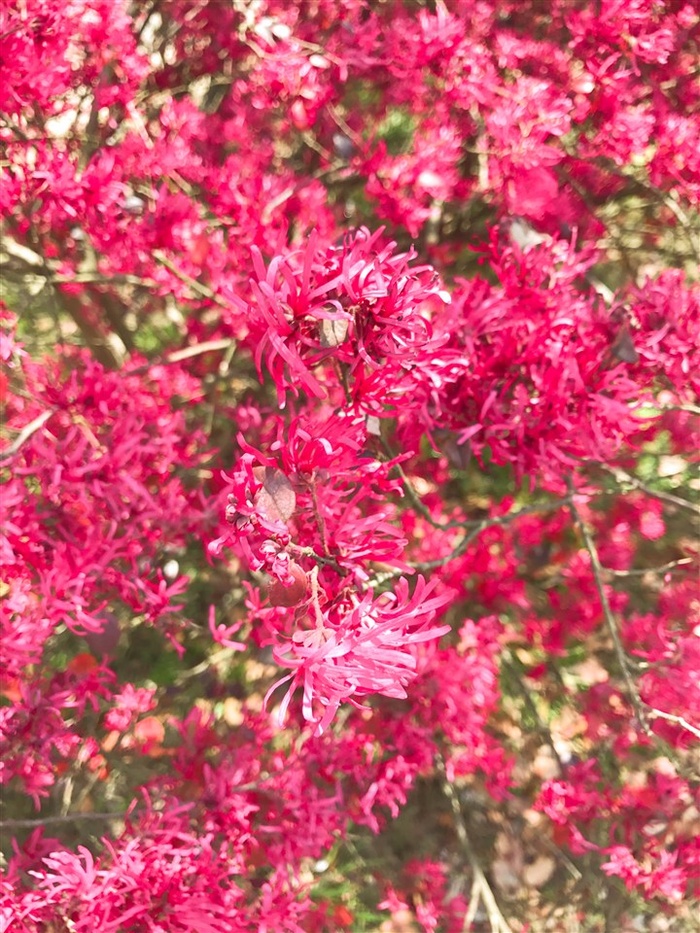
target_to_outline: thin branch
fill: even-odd
[[[393,465],[398,472],[401,478],[406,495],[417,512],[433,527],[439,530],[448,530],[459,527],[464,527],[466,522],[457,520],[449,520],[446,522],[441,522],[433,518],[429,510],[422,501],[419,496],[409,478],[399,463]],[[387,444],[383,444],[388,453],[392,458],[396,455],[389,448]]]
[[[659,500],[676,506],[682,508],[695,514],[700,516],[700,507],[685,499],[666,492],[654,490],[648,486],[642,481],[635,476],[618,467],[601,463],[597,464],[608,473],[613,476],[617,483],[621,485],[626,483],[650,496]]]
[[[660,410],[665,411],[677,411],[684,412],[696,415],[700,415],[700,407],[690,404],[684,404],[682,405],[674,405],[666,406]]]
[[[38,273],[45,274],[54,284],[83,284],[130,285],[148,288],[157,288],[158,284],[155,280],[125,273],[115,273],[113,276],[90,271],[72,273],[68,275],[63,275],[52,273],[49,268],[46,273]]]
[[[460,522],[459,526],[469,530],[460,540],[452,551],[443,557],[438,559],[411,564],[412,569],[423,572],[441,568],[464,554],[472,542],[488,527],[506,526],[525,515],[558,510],[569,503],[569,496],[558,500],[534,504],[503,516],[498,516],[481,520]],[[374,589],[404,572],[400,569],[392,569],[376,574],[374,579],[369,585]]]
[[[407,496],[418,513],[428,521],[431,526],[438,530],[450,530],[456,528],[481,528],[483,522],[479,520],[458,520],[454,519],[441,522],[433,518],[429,510],[422,501],[400,463],[396,463],[392,465],[399,473]],[[526,507],[514,513],[489,519],[488,524],[493,525],[506,525],[515,520],[522,515],[542,511],[556,510],[568,502],[568,496],[563,499],[552,502],[547,502]],[[383,446],[389,457],[393,459],[396,455],[387,442],[383,440]]]
[[[414,569],[421,571],[426,571],[441,568],[464,554],[472,542],[487,528],[499,523],[487,520],[484,520],[480,522],[465,535],[461,539],[451,553],[443,557],[429,561],[425,561],[412,565]]]
[[[162,358],[154,359],[143,365],[126,371],[126,376],[141,375],[147,372],[153,367],[163,365],[171,365],[206,353],[229,349],[236,346],[236,342],[231,339],[221,339],[208,341],[178,350],[168,354]]]
[[[693,558],[682,558],[657,567],[642,568],[626,570],[617,570],[606,567],[602,568],[605,574],[623,578],[635,576],[643,576],[647,574],[664,574],[680,567],[695,563]]]
[[[218,405],[219,389],[222,383],[226,381],[229,376],[232,361],[236,351],[236,344],[233,340],[230,346],[226,349],[207,390],[206,399],[209,405],[209,411],[206,418],[205,433],[208,438],[211,438],[215,423]]]
[[[319,564],[330,566],[341,576],[347,576],[349,571],[338,563],[337,560],[329,555],[324,556],[318,553],[309,546],[301,546],[290,543],[287,547],[288,551],[299,556],[311,558]]]
[[[54,295],[58,294],[62,308],[72,317],[96,359],[109,369],[118,369],[127,355],[128,349],[121,336],[114,329],[106,332],[92,316],[79,297],[61,289],[60,286],[78,280],[85,274],[89,277],[85,281],[99,281],[94,277],[99,274],[94,270],[88,270],[86,273],[77,271],[69,276],[63,276],[59,274],[54,263],[41,254],[5,235],[0,242],[0,249],[13,277],[19,272],[23,279],[32,276],[39,280],[44,279],[51,284]]]
[[[516,662],[517,658],[511,653],[513,660],[509,660],[504,652],[501,656],[501,663],[515,678],[517,682],[517,688],[536,724],[537,730],[550,748],[557,762],[561,776],[565,773],[565,765],[556,747],[551,731],[542,718],[532,697],[530,692],[523,683]]]
[[[95,357],[102,365],[109,369],[116,370],[120,369],[128,353],[127,348],[115,330],[105,331],[100,323],[94,321],[89,310],[77,296],[63,292],[59,292],[62,307],[71,317],[79,329],[88,346]]]
[[[229,349],[236,342],[230,339],[220,339],[206,342],[182,349],[168,354],[160,364],[171,364],[183,361],[205,353],[210,352]]]
[[[32,818],[11,818],[4,820],[0,820],[0,830],[38,827],[46,825],[106,820],[123,820],[137,809],[132,807],[123,811],[100,812],[55,814],[42,817]],[[266,787],[267,782],[283,774],[291,769],[294,765],[288,765],[277,770],[272,774],[267,775],[258,780],[231,787],[231,794],[244,793],[259,790]]]
[[[88,821],[98,821],[124,819],[127,811],[68,813],[63,815],[52,815],[44,817],[23,819],[16,819],[12,818],[0,821],[0,830],[9,829],[29,828],[54,824],[61,824]]]
[[[162,265],[170,271],[193,291],[201,297],[214,302],[222,307],[229,308],[229,304],[208,286],[204,285],[180,270],[174,263],[169,260],[162,250],[154,250],[152,254],[155,259]]]
[[[507,526],[521,517],[527,515],[545,512],[557,511],[570,503],[570,497],[566,496],[559,499],[537,503],[522,508],[514,512],[510,512],[503,516],[498,516],[484,520],[487,526]],[[482,521],[466,522],[464,527],[474,527],[482,525]]]
[[[700,729],[692,725],[683,717],[668,713],[653,707],[648,706],[647,713],[650,719],[661,719],[676,724],[691,734],[696,738],[700,740]]]
[[[209,226],[213,227],[238,228],[238,222],[232,217],[224,213],[214,213],[202,202],[206,199],[204,189],[189,182],[176,171],[172,170],[167,177],[178,188],[190,198],[199,202]],[[137,193],[145,195],[147,198],[151,197],[151,190],[144,186],[138,189]],[[226,79],[220,82],[212,82],[212,87],[226,85],[230,86],[230,80]],[[184,92],[189,88],[184,87],[180,90]],[[170,92],[176,94],[175,89]]]
[[[577,866],[567,854],[549,838],[545,836],[543,839],[545,845],[552,853],[556,858],[560,859],[575,881],[580,881],[584,876]]]
[[[494,894],[469,838],[464,818],[456,791],[447,776],[444,760],[439,753],[436,757],[436,766],[441,775],[443,792],[449,801],[453,812],[455,829],[459,840],[472,870],[474,879],[488,916],[492,933],[512,933],[510,926],[501,912]]]
[[[601,563],[597,549],[590,532],[575,504],[573,483],[569,480],[570,495],[569,508],[574,521],[578,525],[590,558],[594,581],[609,632],[612,639],[619,665],[623,675],[628,695],[641,726],[645,733],[649,734],[650,730],[646,719],[645,710],[634,681],[629,660],[625,652],[615,617],[611,609],[603,580],[604,569]]]
[[[331,102],[326,105],[327,111],[333,120],[341,130],[353,143],[359,150],[363,145],[363,140],[361,136],[355,133]]]
[[[481,900],[481,887],[478,880],[475,875],[472,885],[470,893],[468,910],[465,915],[461,933],[469,933],[476,916],[477,911]]]
[[[700,256],[700,238],[690,218],[685,212],[678,201],[676,201],[670,192],[666,192],[649,181],[638,176],[617,166],[613,160],[605,156],[597,156],[595,162],[606,170],[625,180],[637,189],[652,195],[655,201],[664,205],[674,214],[686,236],[691,250],[695,256]],[[575,181],[568,172],[567,179],[573,187],[578,188]],[[575,155],[574,151],[567,149],[569,155]],[[587,192],[578,191],[586,198]]]
[[[55,285],[74,284],[128,285],[152,289],[160,288],[162,284],[153,279],[128,273],[105,274],[95,270],[74,271],[66,275],[57,272],[55,264],[47,260],[43,261],[40,255],[18,243],[5,239],[2,244],[11,259],[20,260],[25,267],[20,271],[24,278],[30,275],[46,279]],[[153,256],[164,266],[172,272],[198,295],[226,306],[226,302],[209,288],[179,270],[161,250],[155,250]]]
[[[23,428],[10,446],[5,450],[0,453],[0,462],[13,456],[17,453],[24,443],[26,443],[36,432],[40,430],[55,412],[54,408],[43,412]]]
[[[191,668],[183,671],[178,675],[175,681],[176,685],[181,685],[188,680],[200,676],[221,662],[225,662],[233,658],[236,652],[230,648],[223,648],[214,652],[203,661]]]
[[[474,540],[487,528],[508,525],[525,515],[558,510],[571,502],[568,496],[558,500],[533,504],[502,516],[497,516],[481,520],[461,522],[461,526],[470,530],[458,543],[451,553],[441,558],[412,565],[416,570],[425,571],[435,569],[443,566],[465,553],[469,545]]]

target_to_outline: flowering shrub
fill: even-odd
[[[0,108],[3,299],[0,309],[3,516],[0,636],[1,931],[399,931],[692,930],[700,889],[700,678],[697,517],[700,363],[700,14],[691,0],[469,0],[157,1],[11,0],[0,11],[3,95]]]

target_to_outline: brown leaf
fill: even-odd
[[[294,513],[296,506],[296,496],[293,488],[289,480],[284,473],[273,467],[256,467],[253,472],[257,480],[263,484],[263,488],[259,490],[255,498],[255,507],[269,519],[275,521],[288,521]]]
[[[319,322],[320,342],[322,347],[327,348],[332,348],[341,345],[346,339],[350,322],[346,319],[323,319]]]
[[[629,328],[627,324],[623,324],[612,346],[612,352],[616,358],[623,362],[633,364],[639,362],[639,356],[634,345],[632,337]]]

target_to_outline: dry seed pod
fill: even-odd
[[[296,562],[290,562],[289,570],[294,579],[292,583],[288,585],[283,584],[280,580],[274,580],[269,588],[269,597],[271,605],[281,607],[291,607],[297,605],[305,599],[308,589],[308,581],[306,573]]]

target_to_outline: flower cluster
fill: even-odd
[[[700,717],[696,538],[700,307],[697,273],[700,190],[700,16],[692,0],[497,0],[133,3],[121,0],[21,0],[0,9],[2,263],[7,282],[0,308],[0,508],[0,779],[4,798],[0,931],[324,931],[418,925],[435,933],[502,912],[513,929],[629,927],[666,912],[673,930],[693,929],[692,903],[700,891],[697,763]]]

